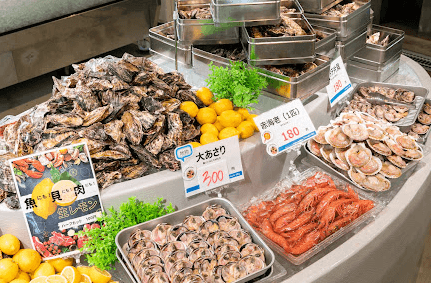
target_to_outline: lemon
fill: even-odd
[[[182,110],[186,112],[192,117],[195,118],[198,113],[199,109],[197,105],[194,102],[190,101],[185,101],[181,103],[180,108]]]
[[[237,129],[240,133],[240,137],[243,139],[245,139],[253,135],[254,133],[254,125],[249,121],[243,121],[237,128]]]
[[[17,253],[19,251],[20,247],[20,242],[18,239],[18,238],[11,234],[6,234],[0,237],[0,250],[4,253],[8,255],[13,255]]]
[[[207,106],[213,103],[214,102],[212,98],[213,98],[213,95],[209,88],[206,87],[202,87],[196,91],[196,96]]]
[[[14,278],[17,279],[23,279],[27,281],[28,283],[31,279],[28,273],[25,272],[21,270],[20,269],[16,277]]]
[[[48,260],[47,262],[51,264],[54,268],[57,273],[59,273],[67,266],[72,266],[73,264],[73,258],[61,259],[63,258],[58,258],[56,259]]]
[[[213,123],[213,124],[217,129],[219,132],[225,127],[220,123],[220,116],[218,116],[216,122]]]
[[[46,219],[56,211],[57,204],[53,202],[51,194],[52,189],[54,185],[50,178],[46,178],[35,186],[32,193],[32,197],[35,201],[36,206],[33,209],[34,213],[42,218]]]
[[[229,110],[233,110],[233,106],[232,102],[228,99],[221,99],[214,103],[215,104],[211,107],[216,111],[217,115],[221,115],[224,111]]]
[[[211,124],[215,122],[217,118],[217,115],[215,110],[211,108],[206,107],[204,108],[199,109],[199,111],[196,117],[197,121],[202,125],[208,123],[210,123]]]
[[[9,283],[7,282],[3,279],[0,278],[0,283]]]
[[[1,260],[0,261],[0,279],[2,279],[8,282],[12,281],[17,275],[19,271],[18,265],[11,260],[3,259]]]
[[[39,253],[36,251],[32,249],[21,249],[18,253],[14,255],[13,259],[18,265],[21,270],[25,272],[30,273],[36,270],[39,266],[41,261],[41,257]]]
[[[190,142],[190,143],[194,149],[195,148],[200,146],[202,145],[198,142]]]
[[[218,130],[213,124],[204,124],[200,129],[200,130],[202,134],[206,133],[210,133],[216,136],[218,136],[219,131]]]
[[[256,125],[253,119],[253,118],[259,116],[255,114],[250,114],[250,115],[247,119],[247,121],[251,122],[253,124],[254,128],[254,129],[257,133],[259,131],[257,126]]]
[[[45,282],[48,283],[68,283],[67,279],[64,276],[60,275],[52,275],[47,277]]]
[[[81,274],[81,275],[85,275],[90,276],[90,272],[91,268],[88,266],[78,266],[76,267],[77,269]]]
[[[36,269],[32,275],[32,277],[33,279],[41,276],[48,276],[53,275],[55,274],[55,270],[53,266],[49,263],[47,262],[43,262],[45,263],[41,263],[37,269]]]
[[[246,120],[250,115],[250,114],[246,108],[239,108],[235,110],[242,116],[243,120]]]
[[[218,137],[210,133],[205,133],[201,135],[200,140],[201,145],[205,145],[219,140]]]
[[[239,137],[240,133],[236,128],[232,127],[225,127],[219,134],[219,138],[220,140],[224,139],[237,135],[238,135]]]
[[[233,110],[227,110],[222,113],[219,120],[221,124],[225,127],[233,127],[235,128],[239,126],[242,121],[242,119],[241,115]]]
[[[81,274],[75,267],[71,266],[66,266],[61,273],[61,275],[65,277],[67,279],[68,283],[79,283],[81,280]]]
[[[39,277],[34,279],[29,282],[32,283],[44,283],[46,282],[46,278],[48,277],[44,276],[41,276]]]
[[[81,277],[81,282],[79,283],[92,283],[92,282],[89,276],[85,274],[82,274]]]
[[[12,283],[28,283],[30,282],[24,279],[15,279],[9,282]]]
[[[75,193],[75,189],[76,185],[73,181],[69,180],[61,180],[54,184],[52,188],[52,192],[58,192],[60,196],[61,197],[57,199],[56,198],[55,203],[61,206],[68,206],[74,203],[77,198],[77,194]]]
[[[112,277],[110,273],[106,271],[104,271],[100,269],[95,266],[92,266],[90,270],[90,277],[92,282],[95,283],[106,283],[110,281],[111,277]]]

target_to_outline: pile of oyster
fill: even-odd
[[[174,226],[165,223],[157,225],[152,231],[146,230],[139,230],[131,235],[125,247],[128,259],[142,282],[210,282],[219,283],[236,281],[265,267],[264,250],[258,245],[252,242],[252,238],[248,232],[242,229],[236,217],[231,217],[223,207],[215,205],[206,208],[201,216],[189,216],[180,224]]]
[[[318,128],[316,136],[308,141],[307,145],[309,150],[315,155],[325,161],[331,166],[342,171],[347,173],[351,180],[359,186],[365,189],[373,191],[385,191],[390,188],[391,183],[388,179],[399,178],[402,174],[402,169],[407,167],[408,162],[417,161],[424,157],[422,149],[412,137],[400,131],[398,127],[392,125],[361,112],[350,112],[348,113],[342,113],[338,118],[334,120],[327,126],[322,126]]]
[[[323,15],[337,17],[341,17],[346,16],[352,13],[358,9],[362,6],[360,3],[354,1],[354,2],[349,3],[345,4],[339,4],[332,8],[321,14]]]
[[[274,66],[272,65],[268,65],[264,66],[264,68],[272,72],[289,77],[298,77],[318,67],[317,66],[314,62],[309,62],[311,63],[299,64],[290,64]]]
[[[226,58],[233,61],[240,61],[247,62],[247,57],[246,53],[241,44],[224,44],[222,45],[211,45],[193,46],[199,49],[211,53],[218,56]]]
[[[280,24],[274,25],[266,25],[250,27],[247,27],[248,34],[253,38],[272,37],[297,36],[307,35],[312,33],[305,25],[301,19],[294,19],[281,15],[281,20]]]
[[[380,40],[380,32],[377,32],[371,35],[367,36],[367,38],[366,43],[384,46],[387,46],[389,42],[389,35]]]
[[[179,9],[178,14],[180,19],[212,19],[212,17],[209,6],[204,8],[196,8],[188,11],[186,10]]]
[[[86,142],[92,159],[99,186],[102,190],[116,181],[138,178],[146,173],[164,168],[174,171],[180,169],[180,164],[174,157],[173,148],[199,139],[200,125],[185,112],[178,108],[182,101],[194,101],[199,107],[204,107],[202,101],[197,98],[190,85],[186,83],[182,75],[176,72],[164,73],[156,64],[145,58],[124,54],[122,58],[108,57],[100,59],[92,59],[85,63],[74,65],[75,73],[60,80],[55,78],[52,97],[33,111],[23,116],[16,123],[5,127],[4,140],[9,151],[18,156],[29,154],[75,143]],[[10,176],[9,167],[0,163],[0,174]]]

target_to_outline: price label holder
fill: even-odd
[[[353,90],[353,87],[351,83],[346,70],[341,56],[337,56],[331,63],[330,66],[330,72],[329,76],[330,82],[328,86],[326,87],[331,107],[332,107],[341,100]]]
[[[302,103],[298,98],[264,113],[254,118],[254,121],[261,133],[262,143],[267,145],[267,153],[271,156],[275,156],[284,151],[295,149],[309,139],[316,135],[316,130],[311,120]]]
[[[228,185],[233,182],[245,179],[241,160],[238,136],[229,138],[194,148],[189,144],[175,148],[175,158],[181,162],[182,174],[185,190],[186,197],[190,197],[194,195]]]

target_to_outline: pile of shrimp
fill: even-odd
[[[295,255],[299,255],[307,251],[324,239],[374,207],[374,201],[359,199],[357,193],[349,186],[347,186],[347,191],[337,189],[331,177],[321,172],[317,172],[315,175],[307,179],[300,185],[294,185],[280,193],[275,199],[258,203],[250,206],[245,210],[243,214],[246,220],[256,229],[260,231],[268,238],[283,248],[285,252]]]

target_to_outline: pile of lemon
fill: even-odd
[[[213,100],[213,93],[206,87],[201,87],[196,93],[197,96],[207,107],[199,109],[195,103],[191,101],[186,101],[181,104],[180,108],[198,121],[202,125],[200,130],[201,132],[200,143],[196,142],[191,143],[193,147],[195,147],[231,137],[236,135],[240,138],[245,139],[253,135],[258,129],[252,119],[258,115],[248,113],[248,109],[242,108],[234,108],[233,103],[227,99],[221,99],[215,102]]]
[[[0,260],[0,283],[90,283],[101,283],[116,282],[111,280],[111,274],[101,270],[94,266],[93,267],[83,266],[73,267],[73,258],[65,259],[58,258],[41,263],[41,257],[39,253],[32,249],[20,249],[21,244],[18,238],[10,234],[6,234],[0,237],[0,252],[6,255],[13,256],[12,258],[5,258]]]

